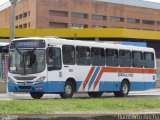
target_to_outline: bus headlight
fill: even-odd
[[[41,77],[37,80],[33,83],[35,84],[40,84],[45,80],[45,76]]]
[[[14,80],[12,78],[8,77],[8,82],[12,84],[15,84]]]

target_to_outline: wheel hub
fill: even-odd
[[[122,89],[124,94],[127,94],[128,90],[128,86],[125,84],[124,84]]]
[[[65,88],[65,93],[69,95],[70,94],[72,93],[72,89],[71,86],[67,85]]]

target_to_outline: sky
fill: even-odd
[[[0,0],[0,5],[1,5],[9,1],[10,0]],[[145,0],[148,1],[160,3],[160,0]]]

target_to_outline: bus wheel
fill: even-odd
[[[74,93],[74,86],[72,82],[70,81],[66,81],[64,89],[64,92],[62,93],[60,93],[61,98],[65,98],[64,99],[68,98],[72,98],[72,97]]]
[[[121,90],[117,92],[114,92],[115,97],[125,97],[129,94],[130,88],[129,83],[127,81],[123,81],[121,85]]]
[[[35,99],[41,99],[43,97],[43,93],[39,92],[30,92],[31,97]]]
[[[101,92],[88,92],[88,95],[93,98],[97,98],[102,96],[103,93]]]

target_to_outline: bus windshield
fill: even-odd
[[[43,49],[13,49],[15,50],[10,50],[9,65],[9,71],[10,73],[19,74],[31,74],[43,72],[45,68],[45,50]]]

